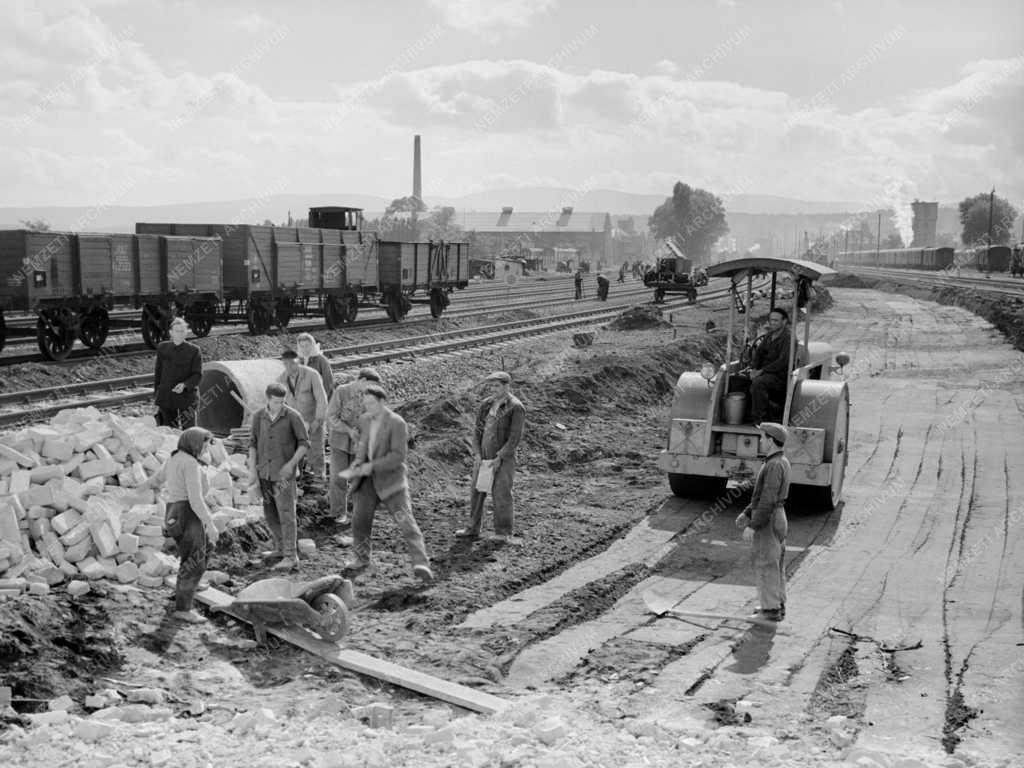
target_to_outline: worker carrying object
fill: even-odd
[[[789,490],[791,469],[789,460],[783,452],[788,435],[787,429],[779,423],[764,422],[760,425],[761,435],[759,449],[767,455],[756,477],[750,503],[735,520],[737,527],[742,528],[744,541],[752,544],[751,559],[755,575],[760,607],[757,612],[761,617],[774,621],[784,620],[786,599],[784,562],[788,522],[784,506]]]
[[[610,280],[602,273],[598,273],[597,278],[597,291],[598,299],[605,302],[607,299],[610,286]]]

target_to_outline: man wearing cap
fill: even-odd
[[[252,420],[248,467],[250,480],[257,484],[257,489],[263,500],[264,518],[272,534],[274,549],[264,553],[265,558],[279,556],[283,558],[274,568],[281,570],[293,570],[298,564],[297,549],[296,471],[308,449],[309,443],[305,424],[300,414],[285,404],[287,389],[277,381],[266,386],[266,407],[255,413]]]
[[[336,388],[330,398],[326,412],[326,426],[329,434],[330,452],[330,479],[328,487],[331,514],[339,523],[346,525],[350,522],[348,515],[348,482],[338,475],[351,465],[359,442],[359,420],[363,413],[362,398],[367,385],[380,382],[380,376],[373,368],[364,368],[359,371],[355,380]]]
[[[287,394],[285,404],[297,411],[303,419],[308,430],[309,446],[308,463],[314,482],[323,484],[325,467],[324,446],[324,422],[327,405],[327,398],[320,374],[316,371],[299,363],[297,352],[287,349],[281,356],[285,369],[276,381],[285,386]]]
[[[362,397],[364,412],[360,419],[360,436],[354,462],[342,475],[355,480],[352,526],[354,555],[343,567],[350,570],[361,570],[371,565],[372,543],[372,530],[376,508],[381,502],[388,509],[407,544],[413,565],[414,576],[429,584],[433,579],[422,533],[413,515],[407,480],[408,429],[405,420],[385,405],[386,393],[378,384],[366,383]]]
[[[158,409],[158,420],[161,425],[173,427],[182,430],[195,426],[195,409],[198,385],[202,376],[202,354],[197,345],[184,341],[189,329],[185,319],[178,317],[172,321],[170,328],[170,340],[162,342],[157,346],[154,379],[155,403]]]
[[[788,314],[784,309],[776,307],[768,315],[768,332],[755,350],[749,373],[751,381],[752,416],[754,424],[758,424],[769,416],[769,403],[772,398],[785,398],[789,365],[790,343],[790,333],[788,329]]]
[[[767,620],[778,621],[784,620],[786,599],[784,562],[785,556],[785,544],[788,526],[784,505],[788,495],[790,480],[790,463],[783,450],[789,433],[783,425],[764,421],[760,425],[761,435],[759,449],[767,456],[756,478],[750,503],[736,519],[736,526],[742,528],[744,541],[753,545],[751,559],[754,570],[760,607],[757,613]]]
[[[481,529],[484,504],[487,493],[477,490],[477,481],[482,461],[492,461],[493,479],[491,490],[493,502],[495,539],[500,542],[513,535],[514,521],[512,488],[515,469],[515,452],[523,434],[525,423],[525,409],[521,401],[510,393],[511,376],[507,373],[501,371],[490,374],[485,380],[489,395],[482,403],[478,411],[472,441],[477,460],[474,471],[470,502],[470,517],[468,526],[455,532],[458,537],[477,538]]]

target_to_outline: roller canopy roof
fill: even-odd
[[[837,274],[835,270],[818,263],[803,260],[780,258],[751,257],[731,260],[712,265],[707,268],[708,277],[728,276],[733,278],[744,274],[748,271],[752,274],[778,272],[788,272],[811,280],[826,279],[830,278]]]

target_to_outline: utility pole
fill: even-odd
[[[844,253],[849,251],[849,237],[850,231],[846,229],[845,234],[844,249]]]

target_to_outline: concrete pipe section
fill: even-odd
[[[202,377],[198,387],[197,424],[218,435],[222,436],[250,421],[250,414],[266,406],[265,388],[284,372],[284,364],[278,359],[260,359],[258,360],[216,361],[204,364]],[[239,399],[247,405],[244,409]]]

